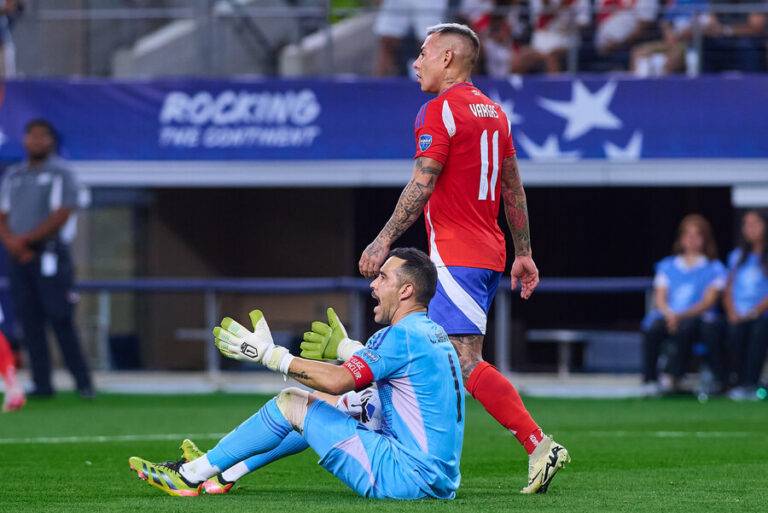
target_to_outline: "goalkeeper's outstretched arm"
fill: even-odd
[[[355,382],[351,373],[344,367],[322,362],[295,357],[291,362],[288,369],[288,376],[313,389],[335,395],[340,395],[355,389]]]

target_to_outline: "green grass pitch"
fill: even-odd
[[[526,482],[527,458],[515,439],[492,421],[475,401],[468,399],[468,415],[462,465],[463,480],[456,500],[448,502],[427,500],[408,503],[360,499],[317,465],[311,450],[273,464],[243,479],[231,495],[173,499],[139,481],[126,464],[131,454],[157,460],[177,458],[180,439],[163,440],[156,436],[189,433],[210,435],[194,439],[203,450],[216,443],[211,434],[227,432],[263,404],[265,397],[242,395],[170,396],[102,395],[89,403],[65,393],[55,399],[31,402],[22,412],[0,415],[0,512],[85,512],[150,511],[177,512],[325,512],[334,513],[366,511],[407,513],[419,511],[508,512],[707,512],[765,511],[768,506],[768,404],[713,400],[703,405],[692,399],[614,400],[529,399],[526,404],[543,427],[569,448],[574,462],[557,476],[546,496],[522,496],[517,492]]]

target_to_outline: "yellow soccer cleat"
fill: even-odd
[[[131,457],[129,460],[129,467],[138,474],[139,478],[145,481],[150,485],[172,496],[198,496],[202,487],[202,483],[191,483],[184,478],[179,472],[179,467],[186,462],[182,460],[175,462],[166,462],[158,464],[153,463],[138,457]]]
[[[221,473],[203,482],[203,489],[208,495],[227,494],[232,488],[235,482],[228,482],[223,479]],[[191,461],[204,455],[205,453],[198,448],[195,443],[188,439],[185,439],[180,446],[185,461]]]
[[[529,465],[528,474],[529,478],[528,485],[521,490],[522,494],[546,493],[549,486],[558,471],[571,461],[570,456],[566,448],[556,442],[550,437],[545,435],[541,442],[529,457]]]
[[[181,444],[180,449],[182,452],[182,456],[186,463],[187,462],[192,461],[205,455],[205,453],[198,448],[194,442],[188,439],[184,439]]]

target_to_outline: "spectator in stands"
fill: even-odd
[[[526,27],[521,18],[523,7],[519,0],[463,0],[459,12],[460,21],[468,25],[478,34],[482,44],[481,58],[478,64],[477,74],[485,74],[497,78],[504,78],[509,75],[517,55],[517,41],[526,36]]]
[[[594,42],[598,57],[612,67],[628,68],[629,54],[630,47],[638,43],[646,41],[655,36],[658,7],[657,0],[595,0],[595,20],[596,26]]]
[[[700,30],[705,30],[712,22],[714,18],[708,11],[709,0],[666,0],[666,10],[660,23],[662,39],[639,45],[632,49],[631,68],[634,73],[641,77],[658,76],[682,72],[686,70],[686,56],[693,37],[694,24],[697,24]]]
[[[521,50],[512,68],[514,73],[523,73],[542,70],[552,74],[565,70],[568,53],[579,47],[580,28],[589,25],[591,12],[589,0],[529,0],[531,21],[534,28],[530,44]]]
[[[717,347],[718,328],[713,323],[715,316],[713,310],[725,285],[725,269],[717,257],[717,250],[709,221],[697,214],[690,214],[681,221],[672,254],[657,263],[654,281],[654,308],[643,322],[644,342],[644,359],[643,380],[653,392],[678,390],[680,379],[688,368],[693,343],[704,339],[709,347]],[[670,343],[670,350],[665,373],[660,381],[658,376],[659,356],[663,345],[668,339]],[[712,361],[715,366],[723,364]]]
[[[756,398],[755,391],[760,379],[768,347],[768,218],[757,211],[749,211],[744,216],[742,222],[742,241],[738,248],[732,251],[728,258],[729,274],[724,300],[724,304],[729,326],[729,348],[731,356],[732,383],[736,386],[728,393],[731,398],[739,400]]]
[[[36,119],[27,123],[23,142],[27,155],[27,160],[6,170],[0,185],[0,239],[10,256],[9,274],[12,299],[23,329],[23,338],[30,357],[35,389],[31,396],[50,397],[54,392],[51,380],[51,367],[45,327],[49,324],[57,338],[64,361],[75,379],[81,397],[90,398],[94,395],[90,374],[83,355],[74,325],[73,298],[71,290],[73,283],[73,269],[68,247],[70,240],[67,222],[78,205],[78,187],[71,172],[54,159],[57,139],[53,126],[45,119]]]
[[[379,37],[379,49],[374,73],[378,76],[387,76],[398,75],[405,71],[406,67],[398,62],[398,56],[402,41],[412,33],[420,43],[425,39],[427,28],[440,23],[444,21],[449,0],[382,0],[379,12],[374,27],[374,31]]]
[[[16,73],[15,47],[12,36],[12,27],[16,19],[21,14],[23,7],[21,0],[0,0],[0,78],[12,78]]]
[[[717,13],[715,17],[706,29],[703,44],[703,72],[716,72],[732,70],[748,72],[758,72],[766,70],[766,44],[768,44],[768,13],[764,11],[750,13],[742,11]],[[764,5],[768,3],[764,0],[759,2],[752,0],[720,0],[712,3],[725,7],[732,6],[739,8],[740,4],[753,5],[759,3]]]

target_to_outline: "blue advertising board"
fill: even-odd
[[[35,116],[51,120],[61,134],[61,156],[74,161],[212,161],[410,159],[416,147],[411,128],[420,105],[431,98],[409,80],[209,80],[183,79],[150,81],[71,80],[23,80],[6,82],[0,108],[0,160],[11,161],[22,158],[21,140],[24,123]],[[476,84],[507,111],[520,158],[535,160],[575,160],[638,161],[645,159],[768,159],[768,76],[714,77],[643,80],[605,76],[586,76],[571,78],[513,78],[504,81],[478,80]]]

